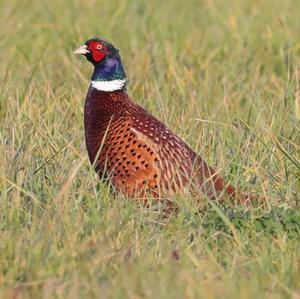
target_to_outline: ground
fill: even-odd
[[[0,162],[0,298],[273,298],[300,298],[300,213],[299,209],[300,185],[300,97],[299,93],[300,69],[300,2],[295,0],[240,1],[236,0],[112,1],[4,1],[0,1],[0,83],[0,151],[2,158]],[[230,204],[223,208],[204,199],[200,210],[190,198],[174,198],[180,207],[178,213],[165,217],[154,205],[148,208],[110,192],[109,186],[98,179],[88,161],[84,143],[83,122],[83,105],[92,68],[85,60],[71,54],[74,48],[95,35],[110,39],[119,48],[129,79],[128,91],[134,99],[166,123],[212,165],[219,169],[226,180],[246,191],[266,198],[265,206],[251,209]]]

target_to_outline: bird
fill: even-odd
[[[74,51],[75,54],[83,55],[94,67],[85,102],[84,115],[85,140],[89,159],[99,176],[108,180],[116,191],[124,194],[128,197],[142,200],[146,202],[149,195],[157,201],[171,201],[177,195],[193,195],[199,200],[206,198],[213,200],[218,200],[223,198],[236,200],[240,198],[240,193],[230,184],[223,179],[216,170],[207,164],[186,142],[174,133],[161,121],[135,102],[127,93],[127,78],[118,49],[112,43],[105,39],[96,37],[88,40]]]

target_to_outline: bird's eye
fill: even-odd
[[[96,49],[100,50],[101,49],[103,48],[102,45],[98,44],[97,46],[96,44]]]

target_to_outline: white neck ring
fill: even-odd
[[[105,81],[91,81],[91,86],[100,91],[103,91],[110,92],[123,89],[126,84],[126,80],[122,80],[118,79],[117,80]]]

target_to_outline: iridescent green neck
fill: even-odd
[[[92,77],[92,81],[105,81],[122,80],[126,80],[126,74],[123,67],[121,60],[119,56],[115,56],[115,57],[105,59],[98,64],[95,65],[95,68]]]

